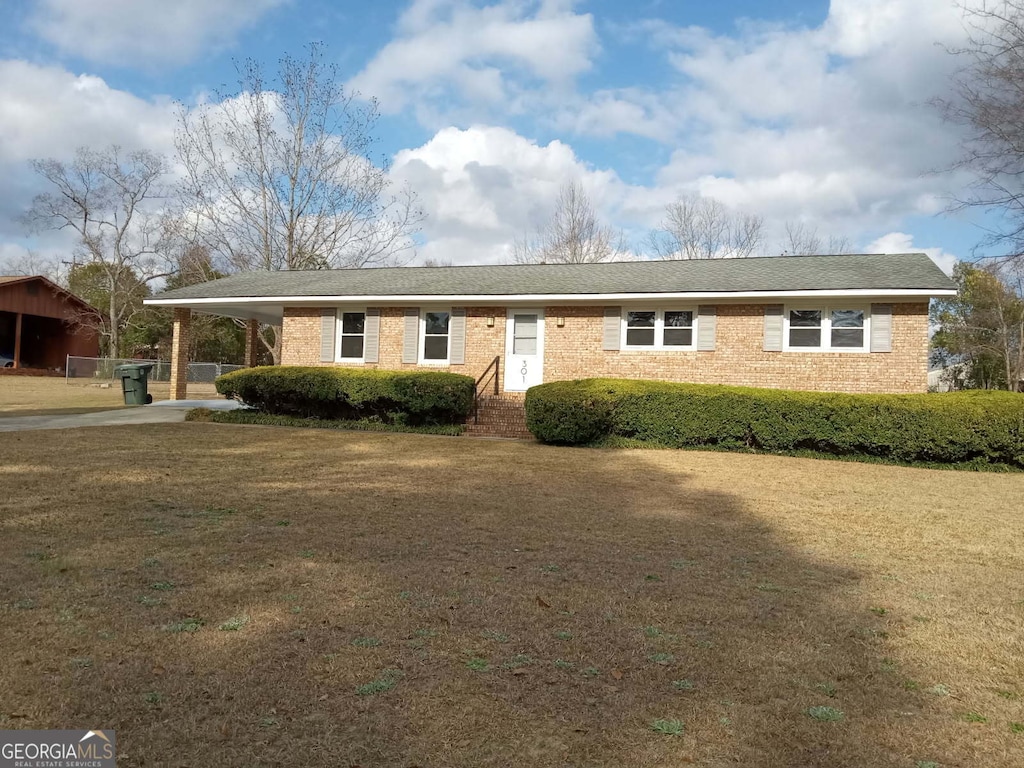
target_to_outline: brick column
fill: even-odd
[[[257,363],[257,353],[261,343],[258,335],[259,323],[257,320],[250,319],[246,321],[245,330],[245,350],[244,365],[247,367],[254,367]]]
[[[173,308],[173,336],[170,366],[170,400],[182,400],[187,399],[187,389],[188,357],[191,311],[184,308]]]

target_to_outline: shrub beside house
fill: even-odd
[[[311,419],[328,419],[352,421],[371,420],[386,424],[429,426],[460,424],[466,419],[473,404],[474,380],[467,376],[438,372],[399,372],[292,366],[269,366],[238,370],[218,377],[216,383],[217,391],[264,414]]]
[[[527,425],[540,441],[563,445],[630,444],[672,448],[705,447],[728,450],[761,450],[785,453],[805,452],[903,462],[1024,468],[1024,396],[1015,393],[986,391],[905,395],[855,395],[605,379],[547,383],[529,390],[526,400]]]

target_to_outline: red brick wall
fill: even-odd
[[[925,392],[927,387],[928,304],[920,303],[893,304],[892,353],[763,352],[763,307],[759,305],[717,305],[716,351],[602,351],[603,307],[546,307],[544,381],[601,376],[808,390],[858,392]],[[390,369],[449,370],[478,378],[497,355],[504,359],[506,309],[502,307],[467,308],[466,364],[453,366],[421,366],[402,363],[403,308],[382,308],[379,363],[366,366]],[[320,308],[287,308],[284,316],[282,364],[320,365]],[[557,327],[556,317],[565,319],[564,327]],[[486,327],[489,318],[494,317],[494,327]]]

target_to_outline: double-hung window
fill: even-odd
[[[639,309],[625,311],[623,315],[624,349],[694,349],[696,315],[693,309]]]
[[[798,308],[788,308],[786,315],[786,347],[793,351],[867,351],[869,315],[866,309],[857,307],[832,306],[832,307]]]
[[[866,312],[862,309],[835,309],[830,312],[830,346],[834,349],[852,349],[861,350],[865,348],[866,338],[865,334]]]
[[[446,364],[449,360],[449,334],[451,314],[450,310],[428,310],[423,312],[421,322],[422,335],[421,352],[421,358],[423,362],[433,364]]]
[[[341,310],[338,314],[338,342],[337,357],[340,361],[363,362],[365,346],[365,325],[366,315],[364,310]]]

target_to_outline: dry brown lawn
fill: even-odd
[[[974,474],[786,458],[692,452],[578,450],[466,439],[185,424],[3,435],[0,447],[0,728],[115,727],[123,766],[856,766],[1020,766],[1024,760],[1024,632],[1024,475]],[[680,736],[653,731],[655,720],[680,720]],[[843,712],[837,723],[807,715],[816,706]]]
[[[124,403],[119,381],[107,388],[103,388],[88,380],[73,380],[66,382],[64,378],[1,375],[0,380],[0,417],[97,411],[123,407]],[[217,397],[213,384],[189,384],[188,391],[189,397]],[[148,390],[155,400],[166,400],[169,396],[169,385],[165,382],[150,382]]]

